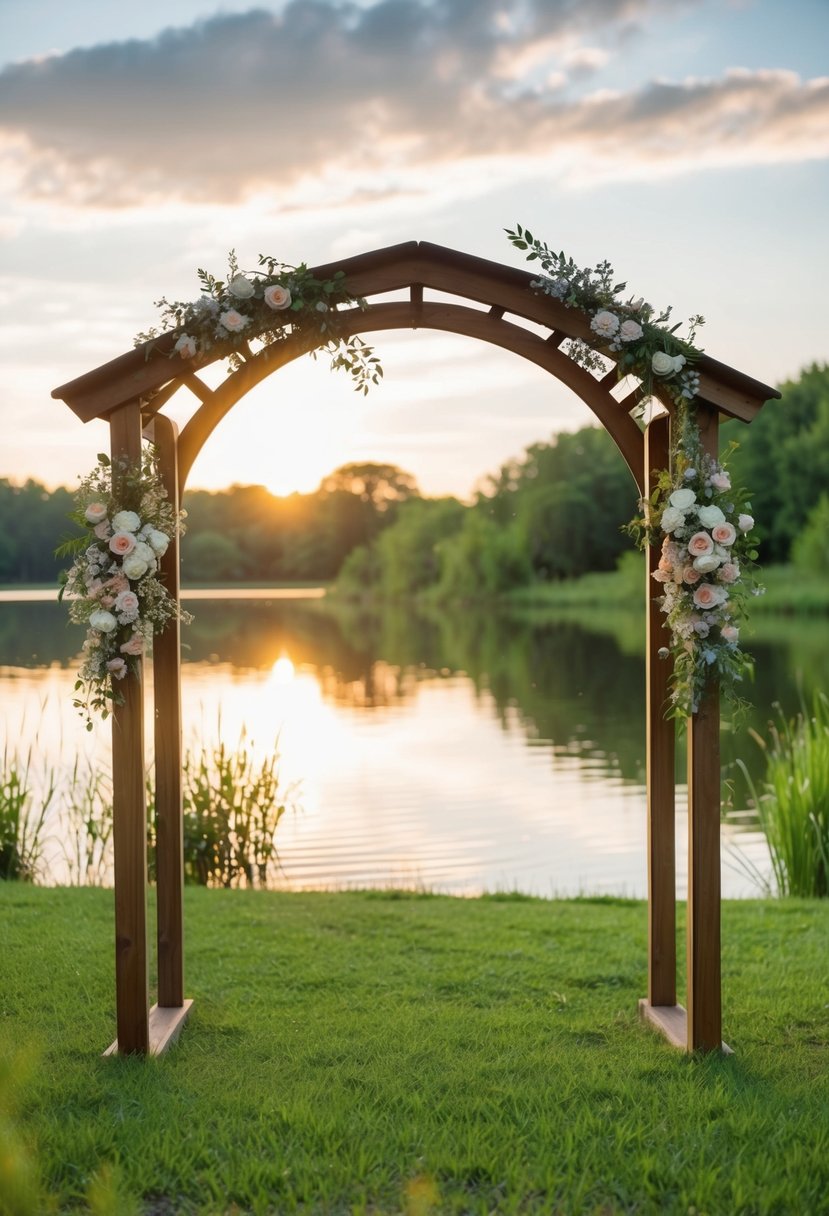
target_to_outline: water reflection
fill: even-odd
[[[291,886],[418,882],[452,891],[512,886],[545,894],[583,890],[645,893],[643,632],[638,614],[571,614],[559,620],[482,612],[367,612],[322,601],[200,601],[186,637],[183,692],[188,736],[212,743],[219,733],[232,745],[244,724],[263,750],[279,736],[285,781],[300,783],[303,811],[281,827],[282,883]],[[6,736],[13,740],[35,737],[64,762],[79,750],[99,769],[108,761],[108,729],[85,735],[71,708],[71,685],[83,631],[65,625],[65,612],[54,603],[0,603],[0,668]],[[792,713],[798,706],[800,678],[806,696],[829,676],[822,624],[763,623],[757,632],[758,684],[750,691],[758,706],[746,724],[762,731],[776,701]],[[761,754],[745,731],[722,736],[726,772],[739,754],[756,770]],[[740,836],[753,859],[763,865],[763,849],[755,834]],[[751,884],[726,870],[725,891],[746,892]],[[678,863],[684,873],[684,825],[680,820]]]

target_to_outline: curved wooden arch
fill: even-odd
[[[585,315],[533,290],[533,274],[427,243],[409,242],[311,270],[321,280],[343,270],[348,291],[370,303],[339,313],[343,335],[421,327],[468,336],[513,352],[551,373],[583,400],[614,439],[642,494],[649,496],[655,471],[668,467],[671,409],[641,430],[630,414],[642,395],[637,387],[620,401],[611,390],[617,383],[616,366],[597,379],[566,354],[567,339],[593,342]],[[640,1003],[641,1013],[677,1045],[710,1051],[721,1047],[719,705],[713,689],[688,723],[689,856],[687,936],[687,1012],[676,1004],[674,723],[665,719],[670,666],[656,657],[670,639],[653,597],[650,574],[659,561],[659,550],[650,550],[646,564],[647,801],[648,805],[648,998]],[[158,1005],[149,1010],[146,929],[146,814],[144,788],[143,693],[140,679],[125,682],[125,700],[113,713],[113,829],[115,857],[117,1051],[144,1053],[163,1050],[185,1021],[191,1002],[184,999],[183,972],[180,644],[177,626],[163,632],[154,643],[158,938]],[[52,391],[82,420],[105,419],[110,423],[112,455],[134,463],[140,459],[142,433],[155,439],[166,489],[175,507],[198,452],[234,404],[267,376],[317,345],[312,338],[290,333],[281,342],[243,355],[245,363],[214,391],[199,378],[198,370],[222,358],[220,353],[182,365],[169,333]],[[719,416],[750,421],[776,390],[705,355],[699,362],[698,418],[704,450],[716,457]],[[201,403],[182,432],[160,411],[181,387],[191,391]],[[162,571],[172,595],[179,595],[179,552],[176,538],[162,560]],[[404,291],[406,299],[381,298]]]

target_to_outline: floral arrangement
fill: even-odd
[[[671,633],[671,645],[660,652],[660,657],[674,657],[670,713],[684,717],[697,711],[711,676],[716,676],[726,697],[739,709],[738,683],[752,670],[752,660],[740,650],[739,641],[748,596],[763,592],[752,575],[757,556],[750,505],[744,493],[734,489],[725,464],[715,461],[702,450],[694,405],[700,378],[694,367],[703,352],[695,344],[697,330],[705,323],[702,316],[691,317],[688,337],[679,337],[681,323],[669,325],[672,308],[659,312],[641,298],[620,298],[627,284],[615,281],[614,269],[607,260],[586,271],[518,226],[506,232],[511,243],[540,265],[543,274],[531,282],[532,288],[581,311],[588,319],[593,341],[570,340],[566,352],[581,366],[590,371],[606,371],[606,356],[616,362],[619,378],[632,374],[641,381],[643,401],[655,394],[673,405],[673,436],[671,467],[658,478],[656,489],[627,529],[642,548],[661,545],[660,563],[652,578],[664,589],[658,601]]]
[[[358,336],[341,336],[338,313],[341,306],[365,307],[365,301],[346,291],[344,271],[337,271],[331,279],[317,280],[304,264],[294,267],[260,254],[258,271],[241,272],[234,250],[228,257],[228,276],[224,281],[201,269],[197,271],[203,292],[198,300],[189,302],[157,300],[166,334],[171,331],[175,341],[170,352],[171,357],[194,362],[214,351],[228,359],[231,370],[237,369],[255,352],[249,343],[256,341],[264,348],[278,344],[297,332],[310,334],[314,340],[314,356],[319,348],[331,354],[331,369],[344,371],[352,376],[355,389],[365,394],[383,375],[381,364],[372,347]],[[147,344],[147,353],[161,334],[153,328],[136,336],[136,345]]]
[[[84,529],[84,534],[62,543],[55,555],[75,557],[71,568],[62,575],[60,599],[68,592],[70,620],[87,626],[82,665],[75,687],[75,706],[87,719],[87,729],[92,729],[92,715],[98,713],[106,719],[112,704],[124,702],[117,685],[137,670],[154,631],[160,632],[174,618],[188,623],[192,618],[180,608],[158,577],[159,562],[174,535],[183,532],[183,513],[176,515],[163,487],[153,451],[145,447],[140,466],[118,466],[113,492],[113,468],[109,458],[100,453],[96,468],[81,481],[70,518]]]

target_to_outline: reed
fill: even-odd
[[[47,766],[40,781],[36,781],[32,768],[34,745],[30,746],[25,754],[10,750],[7,740],[4,745],[0,775],[0,879],[32,882],[36,879],[44,845],[44,829],[48,813],[57,788],[55,770]]]
[[[810,715],[805,710],[792,719],[786,719],[780,711],[778,721],[770,727],[769,741],[751,732],[766,754],[766,767],[759,791],[742,761],[738,763],[744,775],[768,842],[776,886],[782,896],[829,897],[829,697],[819,692],[814,698]]]

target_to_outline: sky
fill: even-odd
[[[803,366],[829,360],[829,327],[824,285],[829,277],[829,0],[426,0],[291,0],[287,3],[75,0],[0,0],[0,277],[7,302],[0,325],[3,378],[0,477],[74,486],[109,442],[105,423],[80,423],[50,390],[124,352],[157,318],[156,299],[198,297],[197,266],[222,274],[229,248],[252,270],[260,253],[312,265],[412,239],[431,241],[512,265],[523,265],[502,231],[518,222],[585,265],[609,259],[634,292],[682,317],[706,315],[700,341],[710,354],[772,385],[796,376]],[[312,490],[332,467],[350,460],[393,461],[414,474],[425,493],[469,495],[479,478],[531,443],[594,421],[586,407],[552,377],[513,355],[468,339],[421,330],[371,335],[386,371],[383,384],[362,398],[321,361],[300,360],[259,385],[219,426],[193,468],[190,486],[262,483],[276,493]]]

